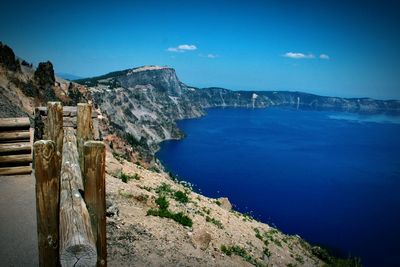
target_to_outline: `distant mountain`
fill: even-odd
[[[58,72],[60,73],[56,73],[56,75],[66,80],[72,81],[80,79],[83,79],[83,77],[68,73]]]
[[[273,106],[293,106],[300,109],[331,110],[374,114],[381,113],[400,114],[400,101],[394,100],[385,101],[366,98],[351,98],[328,97],[299,92],[279,91],[233,91],[228,89],[212,87],[203,89],[192,87],[180,82],[173,68],[156,66],[145,66],[136,68],[113,72],[101,76],[79,80],[75,82],[88,86],[95,103],[100,106],[101,110],[106,113],[114,130],[119,132],[132,134],[136,142],[149,147],[153,154],[158,148],[158,142],[169,139],[181,138],[183,134],[176,126],[176,120],[197,117],[204,115],[207,108],[218,107],[263,108]]]

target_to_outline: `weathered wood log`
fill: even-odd
[[[21,117],[19,118],[0,118],[0,128],[29,128],[30,126],[30,122],[28,117]]]
[[[61,102],[48,102],[47,107],[48,111],[47,122],[47,128],[46,137],[50,140],[54,141],[56,145],[56,168],[60,174],[61,168],[62,157],[63,147],[63,138],[64,134],[63,123],[63,107]]]
[[[93,140],[93,124],[91,115],[92,111],[92,105],[90,104],[82,103],[78,103],[77,110],[77,130],[76,134],[77,142],[77,146],[79,158],[79,161],[81,169],[83,169],[83,150],[84,142],[85,142],[89,140]]]
[[[84,168],[83,172],[85,184],[84,183],[85,191],[85,200],[90,216],[97,249],[98,260],[97,261],[97,266],[107,266],[106,232],[106,214],[105,191],[105,146],[103,142],[97,141],[87,141],[84,145]]]
[[[78,160],[78,155],[74,130],[70,128],[65,128],[61,175],[60,208],[60,261],[62,266],[95,266],[97,259],[96,247],[91,226],[90,218],[85,204],[79,191],[82,187],[82,182],[81,171]]]
[[[0,141],[21,140],[29,140],[30,138],[30,134],[29,130],[20,130],[18,131],[8,131],[0,132]]]
[[[20,142],[18,143],[6,143],[0,144],[0,153],[21,152],[19,151],[31,151],[31,143],[29,142]]]
[[[31,166],[20,166],[16,167],[0,167],[0,175],[16,175],[29,174],[33,171],[32,170]]]
[[[29,154],[7,155],[1,156],[0,157],[0,163],[27,163],[32,162],[32,156],[29,152]]]
[[[63,116],[66,117],[76,117],[77,115],[77,107],[75,106],[64,106],[63,112]],[[47,111],[48,113],[47,107],[37,107],[36,110],[43,116],[47,116]],[[98,115],[99,114],[95,111],[93,111],[91,116],[93,117],[91,118],[96,118]]]
[[[58,171],[55,167],[55,161],[56,147],[54,142],[49,140],[41,140],[34,143],[35,166],[36,188],[37,225],[39,254],[39,266],[57,266],[59,261],[59,189],[60,183]]]

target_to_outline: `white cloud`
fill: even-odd
[[[200,58],[201,57],[212,59],[219,57],[218,55],[214,54],[199,54]]]
[[[322,59],[329,60],[330,59],[329,55],[325,54],[320,54],[319,58]]]
[[[288,52],[283,55],[285,57],[286,57],[294,59],[312,59],[316,57],[312,54],[307,54],[295,52]]]
[[[192,51],[197,49],[198,48],[194,45],[193,45],[184,44],[180,45],[176,47],[171,47],[167,49],[167,51],[172,52],[179,52]]]
[[[195,50],[198,48],[194,45],[190,45],[184,44],[183,45],[179,45],[178,48],[178,49],[183,50]]]

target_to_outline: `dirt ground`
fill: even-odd
[[[18,176],[0,176],[0,253],[0,266],[38,266],[38,253],[37,244],[36,221],[35,185],[33,176],[27,175],[20,175]]]

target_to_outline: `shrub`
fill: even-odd
[[[170,185],[165,183],[162,183],[160,186],[155,189],[155,192],[159,194],[160,195],[165,195],[172,194],[173,192],[173,191]]]
[[[255,259],[243,248],[239,246],[228,246],[222,245],[221,247],[221,251],[228,256],[235,255],[242,257],[245,261],[249,262],[249,263],[259,267],[265,266],[265,265]]]
[[[156,202],[156,203],[159,207],[160,210],[165,210],[169,207],[169,203],[166,198],[165,196],[160,196],[162,197],[157,198],[155,202]]]
[[[171,219],[183,225],[184,226],[192,227],[193,223],[192,220],[181,212],[177,213],[171,212],[168,208],[169,204],[165,196],[162,196],[156,199],[156,203],[159,207],[159,209],[152,209],[148,210],[147,215],[158,216],[158,217],[167,218]]]
[[[179,202],[183,203],[187,203],[189,201],[188,197],[186,193],[182,191],[176,191],[174,194],[174,199]]]

